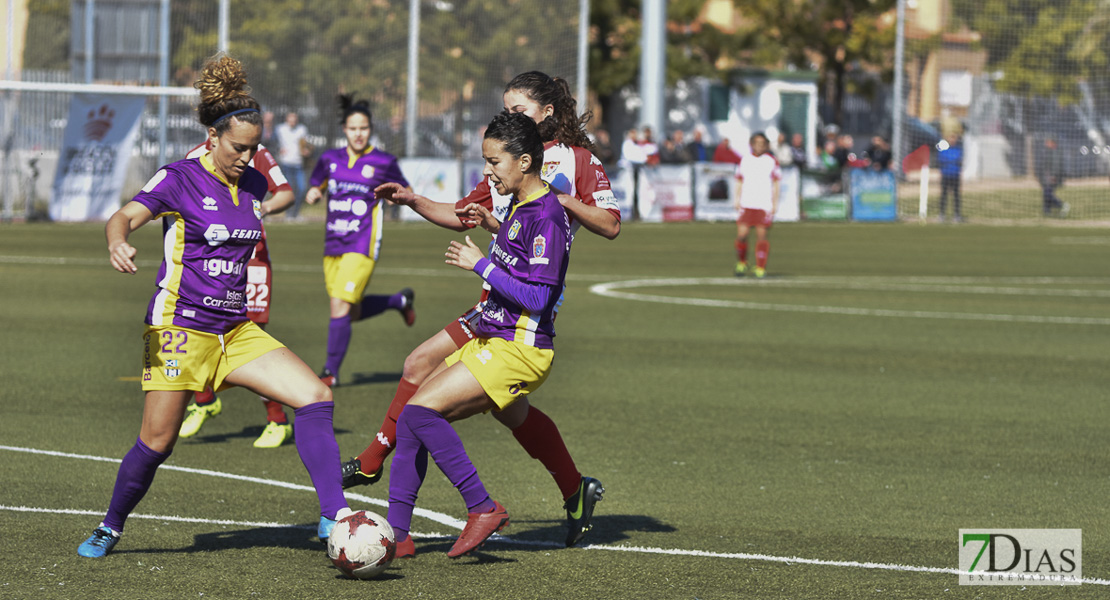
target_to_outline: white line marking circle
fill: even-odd
[[[1105,285],[1110,284],[1108,279],[1050,278],[854,278],[809,277],[754,280],[731,278],[661,278],[615,281],[591,285],[590,292],[601,296],[629,300],[693,306],[821,314],[1009,322],[1080,325],[1110,325],[1110,318],[973,313],[880,309],[818,305],[798,305],[670,296],[624,291],[644,287],[688,287],[711,286],[748,287],[806,287],[810,288],[925,292],[1041,296],[1088,297],[1110,297],[1110,291],[1094,289],[1043,289],[1014,287],[1018,285],[1072,284]],[[1007,284],[1005,287],[984,283]]]

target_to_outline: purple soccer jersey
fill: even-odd
[[[543,349],[553,349],[553,318],[568,267],[571,236],[569,217],[552,190],[545,186],[544,190],[513,206],[501,226],[501,231],[491,246],[489,260],[514,278],[528,283],[553,285],[555,289],[543,311],[534,313],[522,308],[494,287],[491,291],[474,331],[481,337],[497,337]]]
[[[163,218],[163,261],[157,277],[157,290],[149,304],[145,323],[154,326],[175,326],[222,335],[247,319],[245,292],[248,264],[255,246],[262,237],[260,204],[268,192],[267,180],[260,172],[248,167],[239,178],[237,186],[231,187],[217,176],[206,156],[172,163],[159,170],[132,200],[148,208],[155,218]]]
[[[317,187],[327,181],[327,219],[324,256],[337,256],[347,253],[360,253],[377,260],[381,242],[382,214],[381,204],[374,196],[374,189],[383,183],[392,182],[408,187],[409,183],[402,174],[396,157],[383,151],[372,148],[360,155],[352,155],[347,148],[343,147],[324,151],[311,174],[309,186]]]

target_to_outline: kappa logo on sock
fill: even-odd
[[[389,438],[379,431],[376,437],[379,443],[383,444],[387,448],[391,448],[392,446],[390,442]]]

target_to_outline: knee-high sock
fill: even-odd
[[[391,466],[389,488],[389,505],[387,513],[387,520],[395,531],[397,540],[402,542],[411,530],[411,520],[419,490],[426,476],[428,457],[428,451],[406,426],[398,429],[397,454]]]
[[[759,268],[764,268],[766,267],[769,251],[769,240],[758,241],[756,245],[756,266]]]
[[[386,415],[375,439],[358,457],[361,463],[363,473],[372,474],[379,469],[396,445],[397,425],[401,412],[418,389],[418,385],[402,378]]]
[[[427,448],[431,458],[461,494],[469,512],[487,512],[493,509],[494,505],[465,450],[461,441],[453,427],[437,411],[421,406],[408,405],[404,409],[398,422],[398,432],[407,426],[415,437]]]
[[[342,479],[340,454],[334,434],[333,423],[334,403],[330,401],[307,405],[295,410],[294,432],[295,444],[299,455],[309,474],[318,496],[321,515],[333,519],[339,510],[348,506],[342,490]]]
[[[358,320],[366,319],[380,314],[388,309],[402,310],[404,300],[401,293],[391,295],[370,295],[364,296],[361,302],[360,316]]]
[[[559,488],[565,500],[570,498],[579,488],[581,477],[555,423],[544,413],[534,406],[530,406],[529,411],[523,423],[512,431],[515,438],[531,457],[540,461],[552,476]]]
[[[327,358],[324,367],[337,375],[348,349],[351,336],[351,317],[347,316],[331,319],[329,325],[329,332],[327,346]]]
[[[746,262],[746,260],[748,245],[746,240],[737,239],[735,245],[737,252],[738,262]]]
[[[171,454],[152,451],[141,439],[137,439],[135,444],[124,457],[119,468],[109,508],[103,523],[117,532],[122,532],[127,517],[148,491],[157,469]]]

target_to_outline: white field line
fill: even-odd
[[[811,565],[894,571],[962,575],[958,569],[883,563],[816,559],[744,553],[729,553],[621,545],[605,545],[587,544],[580,549],[663,555],[729,559],[779,563],[789,565]],[[314,529],[315,525],[304,525],[210,519],[133,513],[129,517],[174,522],[270,528]],[[280,487],[315,492],[313,487],[272,480],[242,476],[208,470],[163,465],[159,468]],[[0,445],[0,450],[4,450],[73,459],[80,459],[114,463],[120,463],[120,459],[68,453],[30,448]],[[27,513],[102,516],[104,511],[68,509],[53,509],[0,504],[0,510]],[[517,540],[507,536],[496,535],[490,540],[513,545],[559,548],[563,545],[552,542]],[[449,516],[416,508],[416,514],[428,518],[430,514],[439,517],[436,521],[460,530],[465,523],[453,519]],[[413,534],[417,539],[454,539],[454,534],[426,532]],[[347,492],[347,497],[385,506],[385,501]],[[1085,578],[1080,582],[1098,585],[1110,585],[1110,580]]]
[[[0,255],[0,264],[14,264],[60,266],[86,266],[111,268],[107,258],[73,257],[40,257],[32,256]],[[473,274],[455,267],[446,266],[434,269],[376,267],[375,272],[380,274],[440,278],[444,277],[465,278],[476,278]],[[292,265],[280,263],[272,266],[274,270],[280,272],[315,273],[323,273],[322,265]],[[568,280],[595,281],[603,281],[620,277],[613,275],[578,275],[568,274]],[[157,269],[162,262],[153,260],[135,260],[136,266],[145,269]]]
[[[620,299],[682,305],[787,312],[906,318],[916,318],[1079,325],[1110,325],[1110,318],[969,313],[858,308],[821,305],[797,305],[694,298],[688,298],[620,291],[626,289],[642,287],[692,287],[709,285],[726,286],[757,286],[794,285],[783,281],[763,280],[745,283],[741,280],[720,278],[664,278],[621,281],[596,284],[590,287],[590,292],[598,295]],[[881,289],[877,286],[917,286],[921,284],[891,284],[879,282],[870,285],[849,279],[838,282],[822,277],[820,281],[806,280],[797,283],[814,287],[844,288],[850,285],[860,285],[856,289]],[[1009,288],[993,288],[1006,291],[989,291],[981,287],[975,293],[1022,293],[1026,295],[1058,295],[1040,293],[1048,290],[1031,290],[1025,291]],[[1092,290],[1069,290],[1068,296],[1091,295]],[[962,288],[950,288],[949,293],[962,293]],[[1100,280],[1086,280],[1090,283],[1105,283]],[[928,288],[917,291],[933,291]]]

